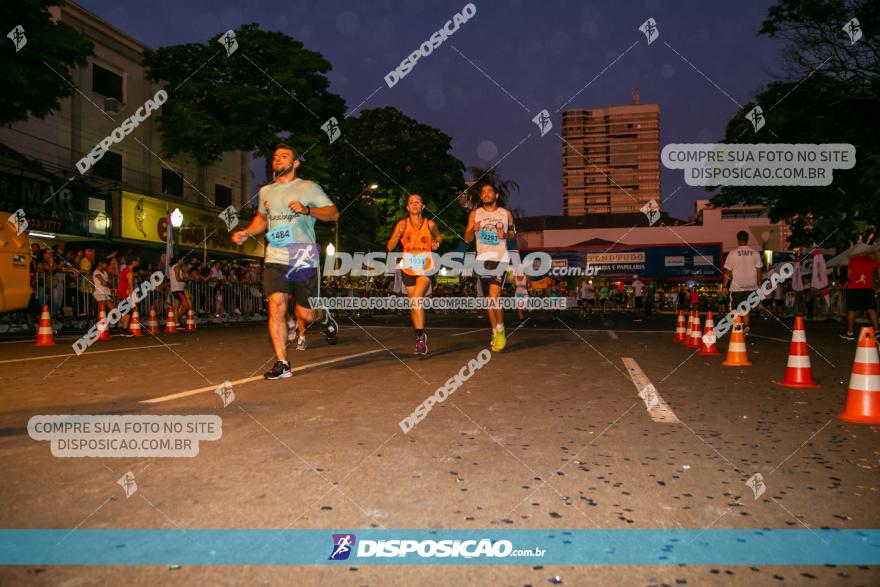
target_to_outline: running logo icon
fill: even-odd
[[[643,24],[639,26],[639,30],[644,34],[648,42],[648,45],[652,44],[659,36],[659,30],[657,27],[656,21],[652,18],[648,18]]]
[[[223,403],[223,407],[225,408],[235,400],[235,394],[230,381],[227,380],[217,388],[214,393],[218,395],[221,399]]]
[[[338,123],[335,117],[330,117],[320,128],[325,131],[329,139],[331,145],[341,134]]]
[[[327,560],[339,561],[348,559],[353,549],[356,542],[356,536],[353,534],[332,534],[333,546],[330,557]]]
[[[754,128],[754,132],[758,132],[765,125],[766,119],[763,114],[763,111],[760,106],[756,105],[746,116],[746,117],[752,124]]]
[[[652,199],[639,209],[647,218],[649,222],[649,226],[652,226],[660,217],[660,208],[656,201]]]
[[[19,209],[11,215],[8,220],[15,228],[16,232],[16,235],[20,235],[23,232],[28,228],[28,224],[25,213],[23,209]]]
[[[6,36],[14,43],[16,53],[21,49],[27,44],[27,39],[24,33],[24,28],[20,25],[16,25]]]
[[[138,487],[133,474],[130,470],[122,477],[116,483],[121,486],[125,494],[126,500],[137,491]]]
[[[752,489],[754,495],[754,499],[757,500],[766,490],[766,485],[764,484],[763,477],[760,473],[755,473],[745,484]]]
[[[218,41],[224,48],[227,54],[227,57],[231,56],[237,49],[238,45],[235,33],[234,31],[230,29],[223,34]]]
[[[858,42],[862,38],[863,34],[860,24],[857,18],[852,18],[843,28],[844,32],[846,32],[849,37],[851,42],[851,46]]]
[[[295,252],[292,256],[295,260],[291,270],[295,272],[313,267],[312,260],[312,245],[308,245],[304,248],[301,248]]]
[[[539,128],[541,132],[542,137],[546,135],[553,127],[548,110],[544,109],[539,112],[532,120]]]
[[[228,231],[231,231],[239,222],[239,218],[235,209],[234,206],[230,205],[218,215],[226,224]]]

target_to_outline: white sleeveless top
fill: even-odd
[[[477,260],[488,261],[509,262],[509,256],[506,243],[506,235],[508,231],[508,212],[505,208],[499,207],[489,213],[481,207],[476,209],[475,216],[475,221],[479,223],[480,229],[475,233],[476,243]],[[498,232],[499,226],[505,235],[499,239]]]
[[[184,291],[185,288],[183,283],[177,279],[175,272],[175,266],[170,267],[170,291],[173,292]]]

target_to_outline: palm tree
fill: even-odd
[[[494,185],[499,195],[499,205],[509,207],[510,202],[513,192],[519,192],[520,186],[515,180],[503,179],[500,168],[496,166],[487,169],[476,167],[468,167],[467,170],[471,175],[473,179],[468,182],[469,186],[466,191],[467,197],[467,205],[468,209],[473,209],[481,205],[479,194],[480,187],[485,183],[490,183]]]

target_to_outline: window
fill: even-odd
[[[231,188],[219,184],[215,184],[215,204],[225,209],[232,204],[232,192]]]
[[[721,215],[722,219],[735,219],[758,218],[762,218],[767,217],[767,211],[759,209],[732,209],[728,210],[722,210]]]
[[[169,195],[183,197],[183,176],[172,170],[163,167],[162,172],[162,192]]]
[[[106,236],[110,227],[109,220],[106,210],[106,201],[101,198],[88,197],[89,209],[89,225],[88,232],[91,234],[98,234]]]
[[[92,90],[107,97],[113,98],[120,102],[123,102],[123,78],[119,75],[94,63],[92,65]]]
[[[99,161],[93,166],[94,174],[100,177],[118,182],[122,181],[122,155],[107,150]]]

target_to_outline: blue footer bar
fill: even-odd
[[[0,529],[0,565],[180,565],[455,564],[696,565],[880,565],[880,530],[819,530],[783,529],[730,530],[372,530],[255,530],[231,529],[159,530],[86,530]]]

